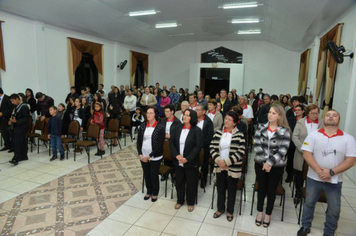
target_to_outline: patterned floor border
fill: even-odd
[[[76,236],[85,235],[141,189],[142,175],[142,170],[137,156],[137,152],[135,146],[129,146],[115,153],[60,177],[41,186],[0,204],[0,235],[34,235],[38,236],[47,235],[74,235]]]

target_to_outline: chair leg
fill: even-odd
[[[144,175],[143,173],[142,182],[142,193],[144,193]]]
[[[203,184],[204,188],[202,189],[204,189],[204,193],[206,193],[205,185],[205,181],[203,176],[202,175],[202,180],[201,180]]]
[[[283,195],[281,195],[280,204],[281,207],[282,205],[282,203]]]
[[[167,176],[165,183],[165,198],[167,198],[167,186],[168,182],[168,178]]]
[[[124,146],[126,146],[126,133],[124,133]]]
[[[211,209],[213,209],[214,198],[215,190],[215,183],[213,187],[212,200]]]
[[[254,190],[253,191],[253,196],[252,200],[251,211],[250,215],[252,215],[253,211],[254,200],[255,194],[255,188],[253,185]]]
[[[37,148],[37,152],[39,155],[39,140],[38,138]],[[32,146],[31,144],[31,148],[32,149]],[[31,150],[31,152],[33,151]]]
[[[245,182],[244,184],[244,188],[243,186],[244,192],[244,200],[246,203],[246,193]]]
[[[299,212],[298,221],[298,225],[300,225],[301,216],[303,201],[303,196],[301,199]]]
[[[73,150],[74,154],[74,161],[76,161],[76,155],[75,148],[76,150],[76,145],[74,145],[74,152]]]
[[[285,193],[283,196],[283,201],[282,212],[282,216],[281,220],[282,222],[284,218],[284,214],[285,202]]]
[[[112,140],[111,138],[110,149],[110,154],[112,154]]]
[[[242,204],[242,200],[244,188],[241,189],[240,200],[240,208],[239,215],[241,215]]]
[[[49,152],[49,156],[51,156],[51,146],[49,141],[48,146]]]
[[[293,178],[292,192],[292,199],[294,197],[295,183],[295,179]]]
[[[88,164],[90,164],[90,147],[87,148],[89,149],[85,148],[85,149],[87,153],[88,157]]]

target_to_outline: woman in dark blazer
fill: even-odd
[[[141,163],[144,173],[144,177],[146,185],[147,190],[147,194],[145,195],[144,200],[148,200],[152,196],[151,201],[155,202],[157,199],[159,191],[159,179],[158,175],[159,171],[159,167],[163,157],[163,147],[165,136],[165,127],[159,122],[159,112],[157,107],[153,106],[149,106],[147,109],[147,122],[141,124],[140,128],[138,131],[137,149]]]
[[[256,153],[255,158],[255,166],[256,178],[258,185],[258,192],[257,207],[258,213],[255,222],[258,227],[262,224],[263,207],[265,198],[267,197],[267,205],[264,219],[263,220],[263,227],[269,227],[271,216],[273,209],[276,196],[276,191],[283,174],[286,163],[286,155],[290,142],[290,130],[285,113],[284,109],[281,105],[273,104],[269,111],[267,124],[260,124],[254,136],[254,149]]]
[[[197,125],[197,114],[194,110],[188,109],[184,112],[183,119],[183,123],[177,127],[175,132],[170,139],[170,146],[176,173],[177,202],[174,209],[180,209],[184,202],[186,197],[189,212],[193,212],[195,202],[197,186],[198,183],[200,162],[199,155],[203,145],[203,135],[201,129],[195,125]]]

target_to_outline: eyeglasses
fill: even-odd
[[[299,112],[303,110],[299,109],[295,109],[296,113],[298,110]]]
[[[152,112],[148,112],[145,114],[153,114],[154,115],[156,113]]]

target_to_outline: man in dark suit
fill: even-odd
[[[204,140],[203,138],[204,159],[202,169],[204,181],[205,182],[201,181],[201,188],[205,187],[207,181],[207,177],[209,169],[208,167],[209,165],[209,159],[210,149],[209,151],[210,144],[214,134],[214,127],[213,123],[209,117],[205,115],[206,111],[206,106],[202,103],[197,105],[196,112],[197,112],[198,122],[197,126],[202,129]]]
[[[258,123],[260,124],[264,124],[268,122],[268,114],[271,106],[274,102],[278,101],[278,97],[279,96],[275,95],[270,96],[269,94],[265,94],[264,97],[264,105],[261,106],[259,111],[258,114]]]
[[[219,102],[220,102],[222,106],[221,111],[221,112],[224,118],[227,112],[231,110],[232,104],[229,100],[228,98],[227,100],[227,91],[224,89],[223,88],[220,92],[220,98],[216,101]]]
[[[262,100],[263,99],[265,94],[263,92],[263,88],[260,88],[259,91],[259,93],[255,96]]]
[[[301,101],[300,97],[298,96],[294,96],[291,98],[291,102],[293,107],[289,109],[286,113],[286,115],[287,119],[291,117],[295,117],[296,116],[295,113],[295,107],[298,105],[302,104]]]
[[[174,132],[177,126],[178,127],[181,123],[181,121],[174,115],[175,113],[175,107],[173,104],[169,104],[164,107],[164,112],[165,116],[166,117],[161,120],[162,125],[165,127],[165,139],[168,140],[169,140],[172,135],[174,135]],[[164,161],[164,165],[174,167],[173,162],[171,161]],[[161,180],[161,181],[165,181],[168,177],[168,175],[162,175]]]
[[[0,151],[10,150],[8,151],[11,152],[12,150],[12,143],[10,131],[8,128],[8,125],[9,119],[13,110],[13,106],[8,96],[4,94],[3,90],[0,86],[0,127],[2,136],[4,141],[4,145],[6,145]]]
[[[27,145],[27,139],[26,135],[28,126],[28,121],[30,116],[29,113],[29,109],[27,105],[21,101],[18,94],[12,94],[10,97],[11,102],[15,107],[9,120],[8,124],[13,133],[13,137],[14,155],[13,159],[8,162],[17,166],[19,161],[28,160],[27,151],[28,150]]]

